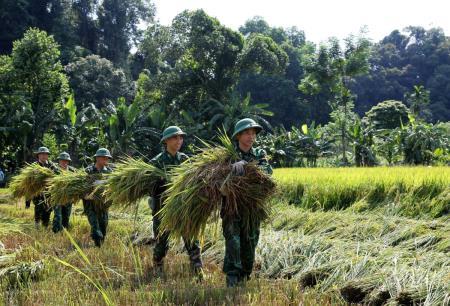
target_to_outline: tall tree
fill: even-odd
[[[137,26],[142,22],[150,22],[153,20],[155,9],[150,0],[104,0],[98,10],[98,20],[100,35],[100,46],[99,50],[101,56],[106,58],[117,64],[124,66],[130,50],[140,39],[142,32]]]
[[[20,107],[14,111],[24,114],[19,116],[20,122],[16,123],[18,127],[25,125],[30,126],[25,130],[22,151],[22,158],[25,159],[29,158],[34,147],[38,145],[45,132],[52,128],[55,124],[58,118],[58,113],[61,109],[68,90],[67,81],[61,64],[59,60],[60,52],[58,46],[53,37],[49,36],[44,32],[37,29],[30,29],[25,33],[24,38],[19,41],[14,42],[14,45],[9,66],[5,72],[13,76],[8,78],[13,83],[10,87],[13,91],[17,101],[21,101],[20,104],[13,104]]]

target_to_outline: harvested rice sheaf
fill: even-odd
[[[98,205],[105,205],[106,202],[103,196],[103,186],[99,185],[95,187],[95,181],[104,179],[104,175],[100,174],[87,174],[83,169],[79,169],[72,172],[65,171],[51,179],[49,183],[48,192],[50,196],[52,206],[59,205],[65,205],[71,203],[76,203],[83,199],[89,198]]]
[[[245,166],[245,176],[235,176],[231,174],[231,165],[238,157],[237,153],[231,140],[225,136],[220,136],[222,146],[214,146],[208,145],[200,153],[171,171],[171,180],[165,195],[164,205],[160,213],[162,219],[161,224],[164,229],[170,231],[172,236],[190,238],[197,237],[203,233],[208,222],[217,220],[218,216],[237,215],[248,225],[252,222],[265,220],[271,211],[267,200],[274,194],[276,187],[274,181],[253,162]]]
[[[45,189],[50,179],[54,177],[55,173],[51,169],[43,167],[38,164],[34,163],[35,164],[30,164],[23,168],[18,175],[13,178],[10,184],[10,189],[12,194],[14,198],[20,198],[24,197],[29,200],[37,196],[42,193]]]
[[[22,262],[0,269],[0,284],[5,285],[9,288],[21,287],[28,284],[30,281],[37,280],[41,275],[44,269],[44,261],[37,261],[35,262]]]
[[[129,157],[116,164],[115,171],[108,175],[108,179],[105,188],[105,197],[115,205],[127,207],[137,204],[143,198],[153,194],[156,186],[162,183],[166,180],[166,175],[164,171],[152,165],[141,160]]]
[[[351,303],[360,303],[378,286],[379,280],[375,277],[369,277],[371,278],[353,280],[348,282],[340,289],[340,293],[346,302]]]

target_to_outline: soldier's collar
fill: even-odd
[[[171,158],[172,159],[179,159],[180,154],[179,150],[178,152],[176,152],[175,156],[171,155],[165,148],[164,153],[164,154]]]
[[[237,149],[239,153],[240,152],[242,154],[250,154],[254,156],[256,156],[255,152],[255,148],[252,146],[248,152],[244,152],[244,151],[240,149],[239,145],[237,145]]]

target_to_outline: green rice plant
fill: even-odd
[[[393,212],[412,217],[427,216],[437,218],[450,213],[450,167],[402,167],[388,168],[380,167],[378,168],[320,168],[310,169],[304,168],[276,169],[274,175],[283,198],[290,203],[312,210],[327,210],[352,209],[357,211],[366,210],[373,210],[382,207],[393,210]]]
[[[20,173],[12,178],[10,185],[10,190],[13,197],[17,199],[24,197],[29,200],[41,194],[45,189],[47,185],[49,180],[55,176],[55,173],[51,169],[43,167],[36,163],[28,164],[28,165],[21,169]]]
[[[154,193],[155,187],[165,181],[166,181],[166,172],[142,160],[135,159],[131,157],[128,157],[115,165],[114,172],[108,175],[108,179],[105,188],[105,195],[107,199],[113,203],[113,205],[128,207],[128,206],[135,205],[143,198]]]
[[[202,149],[198,154],[186,162],[175,168],[170,172],[171,180],[165,195],[164,205],[160,212],[162,219],[161,224],[164,229],[169,230],[174,237],[198,237],[203,233],[208,222],[217,220],[220,213],[227,215],[239,214],[243,221],[248,224],[254,220],[265,220],[271,211],[267,201],[275,191],[275,183],[270,177],[262,172],[253,162],[245,166],[245,175],[241,176],[231,175],[231,165],[238,155],[230,139],[223,134],[220,138],[222,145],[216,146],[205,144],[206,148]]]

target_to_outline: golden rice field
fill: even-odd
[[[164,276],[157,277],[152,274],[152,245],[132,244],[131,236],[144,240],[151,237],[151,216],[146,201],[142,201],[138,213],[111,207],[109,233],[102,249],[95,248],[90,239],[88,223],[79,204],[75,206],[71,228],[67,234],[53,234],[50,229],[34,229],[32,211],[24,209],[24,202],[13,202],[4,189],[0,194],[0,305],[350,305],[450,305],[450,229],[449,206],[450,171],[448,167],[389,168],[276,169],[274,176],[278,184],[279,192],[272,201],[272,215],[263,226],[257,252],[254,277],[242,287],[231,289],[225,288],[225,279],[221,271],[224,247],[220,226],[210,226],[202,240],[206,279],[199,283],[190,270],[187,257],[180,242],[174,241],[166,261]]]

